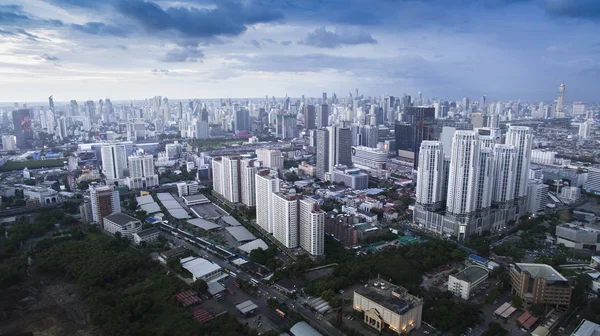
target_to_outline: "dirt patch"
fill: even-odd
[[[10,334],[29,333],[36,336],[53,336],[66,335],[89,336],[94,335],[93,328],[89,319],[89,313],[87,307],[79,298],[74,285],[57,280],[30,277],[19,285],[5,290],[0,290],[0,334]]]

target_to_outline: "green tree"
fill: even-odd
[[[508,332],[508,331],[502,327],[499,323],[495,322],[490,322],[486,331],[483,335],[484,336],[503,336],[509,333]]]
[[[200,279],[198,279],[192,283],[192,289],[198,293],[203,293],[208,289],[208,285],[207,284],[204,280]]]
[[[533,315],[537,317],[539,317],[543,315],[545,311],[545,309],[544,305],[540,303],[537,303],[532,305],[530,310]]]
[[[511,301],[512,306],[516,307],[517,308],[522,308],[523,304],[522,298],[517,295],[513,295]]]
[[[141,221],[144,222],[148,216],[147,212],[144,210],[139,210],[135,212],[135,214],[136,218]]]

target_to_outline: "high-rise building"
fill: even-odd
[[[27,149],[32,148],[34,135],[33,134],[33,129],[31,113],[30,109],[18,109],[20,110],[13,111],[12,115],[17,148],[22,149]]]
[[[556,115],[557,118],[565,118],[564,103],[565,85],[566,84],[562,83],[559,88],[559,95],[557,100]]]
[[[126,149],[124,144],[116,143],[106,143],[101,146],[102,168],[103,172],[107,180],[113,182],[111,181],[122,179],[125,177],[124,173],[127,166],[127,160]]]
[[[68,137],[67,128],[67,121],[65,117],[63,116],[61,116],[57,121],[57,130],[56,135],[62,140],[66,139]]]
[[[418,164],[419,158],[418,153],[422,141],[427,140],[437,140],[437,136],[435,117],[435,108],[431,107],[418,107],[408,106],[403,114],[402,123],[395,123],[395,130],[396,146],[399,157],[408,159],[412,161],[414,169],[418,169]]]
[[[581,123],[580,122],[578,134],[580,139],[585,140],[589,139],[591,134],[591,129],[593,124],[593,120],[587,120]]]
[[[121,211],[119,193],[117,189],[113,186],[90,186],[90,199],[92,211],[92,218],[93,222],[98,224],[103,228],[103,218],[114,213],[120,213]]]
[[[300,246],[310,254],[314,256],[319,256],[324,254],[324,240],[325,212],[318,207],[318,203],[313,199],[309,198],[299,199],[299,226]]]
[[[268,149],[257,149],[256,152],[257,156],[257,160],[261,162],[261,167],[265,167],[280,170],[284,168],[284,160],[282,154],[280,150]]]
[[[223,181],[223,197],[227,200],[232,203],[237,203],[241,202],[241,175],[241,158],[234,156],[229,157],[225,156],[226,157],[222,157]]]
[[[273,205],[272,198],[274,193],[279,192],[279,180],[277,177],[276,173],[266,169],[257,172],[255,178],[256,219],[259,226],[268,233],[273,233]]]
[[[522,126],[510,126],[506,136],[506,144],[514,146],[516,150],[515,185],[515,199],[523,201],[527,195],[527,183],[531,158],[533,138],[532,130],[528,127]]]
[[[588,176],[586,181],[583,186],[583,187],[587,192],[594,193],[598,195],[600,195],[600,168],[594,168],[590,167],[586,170],[588,170]]]
[[[155,171],[154,160],[152,155],[133,155],[128,157],[128,163],[130,176],[125,179],[125,184],[131,189],[143,189],[153,187],[159,185],[159,178]]]
[[[329,135],[329,148],[328,152],[329,156],[329,166],[327,171],[331,174],[334,166],[339,165],[351,166],[352,164],[351,154],[352,140],[352,134],[350,129],[337,126],[328,127]]]
[[[294,192],[277,192],[272,195],[273,209],[273,236],[287,248],[294,248],[298,247],[298,195]]]
[[[325,128],[317,130],[316,162],[317,177],[320,179],[325,179],[326,174],[329,170],[329,159],[330,161],[329,152],[329,147],[330,137],[329,130]]]
[[[419,153],[419,169],[417,177],[416,194],[416,202],[425,209],[434,211],[440,209],[446,197],[443,193],[444,179],[444,154],[442,144],[438,141],[422,141]]]
[[[235,129],[235,133],[244,132],[246,132],[250,130],[249,112],[247,109],[243,108],[236,111],[235,112],[235,119],[234,123]]]
[[[241,168],[240,166],[241,174],[240,173],[241,182],[240,186],[241,192],[241,203],[249,207],[256,207],[255,177],[257,170],[257,161],[254,159],[243,159],[241,162]]]
[[[480,148],[481,144],[478,137],[478,134],[472,131],[459,131],[455,132],[453,140],[452,153],[450,164],[447,200],[447,213],[454,215],[460,218],[464,218],[468,215],[476,211],[476,196],[479,174]]]
[[[2,139],[3,150],[8,151],[17,149],[15,136],[11,135],[4,135],[3,134]]]
[[[324,102],[323,104],[319,105],[317,110],[316,113],[316,128],[320,128],[327,127],[329,124],[329,106],[328,104]]]
[[[304,128],[307,130],[315,129],[316,125],[316,110],[314,105],[305,105],[304,112],[303,110],[304,116]]]
[[[517,153],[515,147],[511,145],[496,144],[494,148],[495,160],[495,169],[494,188],[493,203],[499,206],[511,205],[514,199],[514,195],[516,168],[516,157]]]

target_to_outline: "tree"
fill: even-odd
[[[540,303],[536,303],[531,306],[531,312],[534,316],[539,317],[543,315],[545,311],[545,309],[544,305]]]
[[[483,335],[484,336],[502,336],[507,335],[508,331],[504,329],[501,325],[496,322],[490,322],[486,331]]]
[[[300,180],[300,179],[296,172],[289,172],[284,175],[284,178],[286,181],[293,182]]]
[[[522,308],[523,304],[522,298],[517,295],[513,295],[511,301],[512,306],[516,307],[517,308]]]
[[[202,293],[206,291],[208,289],[208,285],[207,284],[204,280],[200,279],[198,279],[192,283],[192,289],[198,293]]]
[[[146,211],[144,210],[139,210],[135,212],[135,215],[137,219],[143,222],[144,221],[145,221],[148,215]]]

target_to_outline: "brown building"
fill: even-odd
[[[338,240],[343,244],[348,247],[356,245],[360,240],[360,234],[359,229],[355,226],[358,222],[358,218],[346,214],[341,215],[327,215],[325,218],[325,233],[331,235]]]
[[[539,264],[518,263],[510,265],[509,275],[513,293],[521,298],[526,306],[538,303],[556,306],[569,306],[571,298],[572,289],[567,279],[549,265]]]

